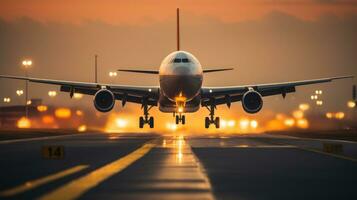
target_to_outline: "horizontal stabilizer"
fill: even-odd
[[[209,69],[203,70],[203,73],[208,73],[213,72],[226,71],[235,69],[233,68],[219,68],[217,69]]]
[[[157,70],[137,70],[123,69],[119,69],[116,71],[127,72],[137,73],[152,74],[159,74],[159,71]]]

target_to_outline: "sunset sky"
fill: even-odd
[[[93,54],[99,54],[100,78],[101,82],[142,85],[158,85],[158,77],[151,75],[121,74],[115,79],[108,78],[108,72],[121,68],[157,69],[163,58],[175,49],[175,9],[180,6],[181,18],[182,48],[194,54],[205,68],[220,67],[235,67],[233,72],[225,72],[205,76],[204,85],[218,86],[261,83],[306,79],[342,75],[357,75],[357,0],[197,0],[134,0],[130,1],[112,0],[101,1],[97,0],[56,1],[52,0],[1,0],[0,7],[0,74],[24,75],[19,65],[24,57],[33,59],[34,65],[30,72],[30,76],[81,81],[93,81]],[[269,109],[288,109],[303,101],[308,101],[309,94],[317,88],[326,89],[326,105],[330,109],[338,109],[345,106],[346,102],[350,98],[352,81],[346,80],[330,84],[298,88],[298,92],[288,98],[286,103],[282,103],[281,97],[269,97],[265,106]],[[0,80],[1,98],[5,96],[14,96],[13,91],[24,86],[22,81]],[[48,102],[47,91],[58,87],[31,84],[31,97],[44,97]],[[53,102],[63,105],[72,105],[73,101],[68,100],[67,95],[63,94]],[[82,102],[76,104],[92,104],[89,100]],[[14,103],[18,103],[22,100],[14,98]]]
[[[357,1],[353,0],[130,0],[132,1],[124,0],[75,0],[64,0],[60,1],[52,0],[2,0],[0,4],[0,12],[1,17],[7,20],[11,20],[25,16],[43,22],[47,22],[51,21],[69,23],[79,23],[88,20],[100,21],[111,24],[129,24],[134,25],[151,23],[169,20],[173,17],[172,12],[176,7],[181,7],[184,11],[199,16],[205,16],[214,18],[223,22],[235,22],[262,18],[265,15],[273,11],[279,11],[302,19],[311,20],[315,20],[321,16],[333,14],[339,16],[346,16],[357,12]]]

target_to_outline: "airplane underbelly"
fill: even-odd
[[[168,113],[172,113],[177,111],[176,103],[170,100],[166,97],[165,96],[161,96],[159,100],[159,110],[162,112]],[[196,97],[189,101],[185,103],[185,113],[190,113],[198,111],[200,107],[200,96],[196,96]]]
[[[169,100],[174,101],[175,101],[175,97],[182,96],[187,98],[187,102],[191,100],[199,94],[202,84],[202,76],[200,75],[161,75],[160,78],[160,87],[163,93]]]

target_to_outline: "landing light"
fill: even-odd
[[[183,107],[179,107],[178,110],[179,113],[182,113],[183,111]]]

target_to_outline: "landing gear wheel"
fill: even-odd
[[[175,122],[177,125],[180,124],[181,121],[181,124],[185,124],[186,119],[185,121],[185,115],[178,114],[180,115],[176,115],[175,118]]]
[[[139,120],[139,128],[143,128],[145,122],[143,117],[140,117]]]
[[[214,123],[216,128],[220,128],[220,119],[221,118],[217,117],[216,116],[215,121]]]
[[[154,119],[155,118],[151,117],[149,119],[149,123],[148,121],[150,128],[152,128],[154,127]]]
[[[210,124],[210,120],[209,117],[205,117],[205,128],[208,129]]]
[[[144,104],[143,104],[144,116],[140,117],[139,120],[139,128],[143,128],[145,124],[149,124],[150,128],[153,128],[154,126],[154,119],[153,117],[149,117],[149,110],[154,106],[150,106],[150,108],[146,103]]]
[[[178,115],[176,115],[176,120],[175,121],[177,125],[179,124],[180,120]]]
[[[207,106],[206,107],[210,113],[209,112],[209,117],[205,117],[205,128],[209,128],[210,124],[214,124],[216,128],[220,128],[220,119],[219,117],[215,117],[215,111],[216,107],[213,102],[211,105]],[[210,101],[214,102],[214,98],[213,100]]]

